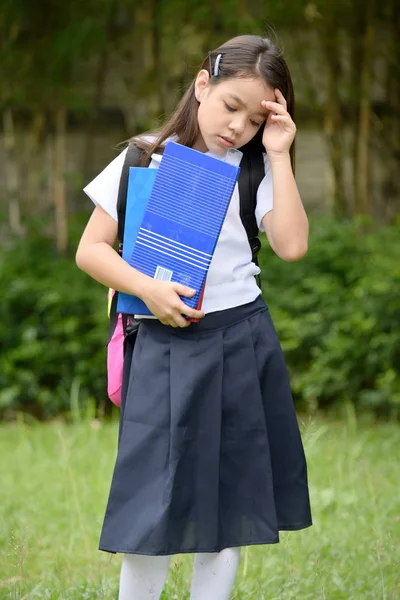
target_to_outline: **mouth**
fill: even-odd
[[[234,140],[231,138],[223,136],[218,136],[220,143],[226,147],[230,148],[234,146]]]

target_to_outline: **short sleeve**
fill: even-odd
[[[260,184],[257,193],[257,201],[255,214],[258,226],[261,232],[265,230],[262,224],[262,219],[267,213],[273,209],[273,187],[271,167],[266,153],[265,152],[264,157],[265,175]]]
[[[104,170],[91,181],[83,190],[96,206],[100,206],[116,221],[118,220],[117,213],[117,204],[119,185],[122,169],[127,151],[127,147],[110,163],[106,166]]]

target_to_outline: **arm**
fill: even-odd
[[[281,92],[276,89],[275,93],[277,102],[262,101],[262,105],[270,111],[264,128],[263,143],[267,153],[271,168],[273,191],[273,209],[264,216],[262,220],[270,245],[279,257],[288,261],[294,261],[299,259],[307,252],[309,228],[308,221],[295,180],[290,161],[289,150],[296,133],[296,127],[287,110],[286,101]]]
[[[291,167],[289,152],[288,154],[270,158],[273,186],[274,208],[264,216],[263,223],[269,243],[276,254],[285,261],[295,261],[304,256],[307,251],[309,226],[307,218],[298,190]]]
[[[194,295],[195,291],[177,283],[157,281],[133,268],[124,260],[119,255],[113,248],[117,235],[117,223],[108,213],[98,205],[94,210],[81,238],[76,255],[76,262],[79,268],[101,283],[116,290],[137,296],[143,300],[155,316],[163,323],[175,327],[185,327],[191,324],[181,315],[183,314],[196,319],[204,317],[204,313],[187,307],[182,301],[179,295],[190,297]]]
[[[81,238],[76,255],[76,263],[79,268],[104,285],[123,292],[137,296],[141,298],[146,292],[150,278],[131,267],[119,255],[113,248],[117,235],[117,224],[111,216],[98,205],[93,212]]]

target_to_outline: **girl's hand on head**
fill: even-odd
[[[192,324],[183,315],[195,319],[200,319],[205,316],[203,312],[189,307],[183,302],[180,296],[191,297],[196,293],[195,290],[183,285],[174,282],[158,281],[150,278],[149,284],[142,298],[145,303],[150,310],[163,324],[171,326],[175,328],[179,327],[183,328]]]
[[[269,112],[264,128],[263,139],[263,144],[267,152],[270,159],[279,158],[280,156],[288,153],[296,133],[296,126],[287,110],[287,103],[282,93],[277,89],[275,89],[276,102],[266,101],[262,101],[263,108],[268,110]]]

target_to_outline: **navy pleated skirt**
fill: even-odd
[[[133,351],[128,346],[120,422],[118,452],[100,542],[99,549],[110,552],[162,555],[202,552],[217,552],[227,547],[275,543],[279,541],[279,530],[296,530],[311,526],[311,521],[306,462],[292,399],[284,357],[268,309],[260,296],[255,302],[209,315],[185,329],[174,329],[154,320],[144,320],[140,325]]]

